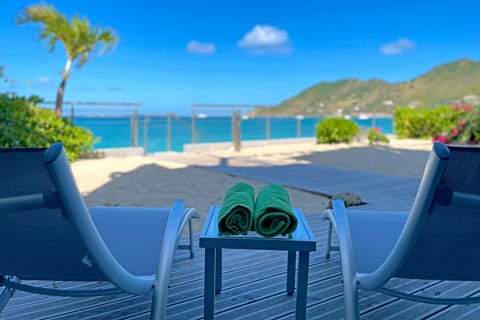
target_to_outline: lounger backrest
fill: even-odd
[[[420,231],[406,260],[395,276],[401,277],[424,279],[465,280],[480,280],[480,148],[473,146],[449,146],[450,154],[446,167],[440,180]]]
[[[61,203],[55,199],[55,188],[47,170],[43,158],[45,149],[30,149],[16,148],[12,149],[0,149],[0,275],[14,275],[24,279],[51,280],[102,280],[106,279],[96,267],[92,265],[77,231],[69,218],[62,209]],[[15,202],[15,198],[23,196],[39,195],[44,193],[47,198],[52,198],[49,205],[54,208],[10,209],[11,205],[5,205],[6,201]]]

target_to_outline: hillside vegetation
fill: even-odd
[[[364,81],[352,78],[333,82],[322,82],[307,89],[277,106],[271,107],[258,107],[251,114],[256,116],[269,115],[322,115],[342,112],[346,114],[358,112],[392,112],[395,106],[413,106],[419,108],[431,108],[437,106],[451,104],[457,102],[465,102],[475,105],[480,103],[480,63],[467,59],[464,59],[441,65],[422,75],[410,81],[395,83],[390,83],[380,79],[373,79]]]

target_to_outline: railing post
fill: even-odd
[[[144,150],[144,154],[145,156],[148,152],[148,124],[149,118],[146,116],[144,116],[144,135],[143,140]]]
[[[235,112],[233,113],[232,122],[232,131],[234,150],[236,151],[240,151],[241,149],[241,116],[239,112]]]
[[[132,145],[133,147],[137,147],[138,145],[138,111],[136,107],[135,110],[134,114],[131,119],[131,129]]]
[[[300,116],[300,115],[296,117],[297,121],[296,127],[297,131],[296,135],[298,139],[299,138],[301,137],[302,125],[303,116]]]
[[[170,113],[168,114],[167,115],[167,147],[167,151],[171,151],[171,137],[172,139],[171,132],[171,113]]]
[[[191,123],[192,135],[192,144],[196,143],[196,134],[195,117],[195,112],[193,108],[192,109],[192,119]]]
[[[130,122],[131,138],[131,146],[134,146],[134,117],[132,116],[130,116]]]
[[[271,128],[270,124],[271,126],[270,118],[268,115],[266,118],[266,140],[269,140],[271,135]]]

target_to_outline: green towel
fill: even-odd
[[[240,182],[228,189],[224,197],[223,204],[218,215],[218,229],[221,234],[230,235],[244,235],[248,233],[252,226],[252,216],[254,208],[254,190],[252,186],[248,184]]]
[[[256,200],[253,218],[254,230],[259,234],[266,237],[273,237],[280,234],[287,235],[296,230],[298,221],[292,210],[288,193],[281,185],[267,185],[260,190]]]

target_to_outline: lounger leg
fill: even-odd
[[[296,257],[296,251],[289,250],[288,252],[287,273],[287,293],[289,296],[293,295],[293,294],[295,290],[295,277]]]
[[[12,290],[14,289],[4,287],[3,290],[0,295],[0,313],[1,313],[7,304],[9,300],[14,294],[15,290]],[[14,281],[19,282],[18,279],[14,278],[12,278],[11,281]]]
[[[169,277],[163,278],[159,280],[157,276],[157,280],[152,294],[152,299],[151,314],[150,316],[151,320],[164,320],[166,317],[166,313],[168,293],[168,287]]]
[[[296,313],[296,320],[302,320],[306,319],[306,311],[307,289],[308,283],[309,261],[309,251],[299,251],[299,264],[297,286],[297,290]]]
[[[192,258],[194,257],[193,244],[193,227],[192,222],[193,218],[190,218],[188,222],[189,226],[188,225],[189,231],[189,244],[190,254],[190,258]]]
[[[221,292],[222,288],[222,249],[218,247],[215,251],[215,293],[218,294]]]
[[[358,294],[356,285],[356,281],[353,279],[344,279],[344,294],[345,320],[357,320],[361,317],[359,315]]]
[[[189,243],[187,244],[181,244],[177,246],[177,249],[185,249],[189,250],[190,254],[190,258],[194,258],[194,250],[193,231],[193,219],[198,219],[198,217],[194,216],[193,216],[188,219],[188,227],[189,239]]]
[[[330,258],[331,246],[332,230],[333,228],[332,223],[329,219],[329,227],[328,232],[327,241],[326,256],[325,254],[326,259],[328,259]]]
[[[214,301],[215,279],[215,255],[216,248],[205,248],[205,264],[204,287],[204,320],[214,320]]]

